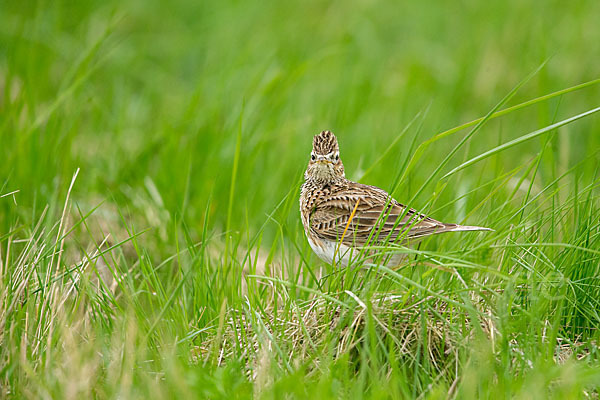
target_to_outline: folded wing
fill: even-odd
[[[325,200],[316,205],[310,217],[311,228],[322,238],[334,241],[341,241],[346,245],[356,247],[364,246],[368,243],[373,244],[381,243],[385,241],[405,243],[433,234],[451,231],[490,230],[486,228],[465,226],[454,224],[446,224],[428,217],[399,203],[382,190],[375,187],[351,182],[350,186],[341,190],[339,196],[334,192]]]

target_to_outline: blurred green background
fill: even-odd
[[[599,82],[489,121],[460,148],[456,147],[470,130],[462,130],[433,142],[400,181],[413,152],[434,135],[485,115],[533,71],[544,65],[502,108],[600,78],[600,1],[535,1],[531,0],[399,2],[353,1],[7,1],[0,1],[0,395],[35,398],[234,397],[268,388],[273,399],[293,390],[299,397],[388,397],[473,398],[536,394],[565,398],[598,396],[600,321],[600,193],[600,115],[595,114],[498,153],[442,180],[442,175],[469,159],[527,133],[600,106]],[[495,227],[496,233],[439,236],[400,271],[347,270],[345,283],[334,274],[316,279],[332,270],[312,255],[300,223],[297,199],[314,135],[327,128],[338,135],[347,177],[391,191],[396,198],[441,220]],[[441,336],[440,346],[427,353],[429,333]],[[378,329],[373,314],[389,325],[399,330]],[[67,190],[77,169],[79,173],[66,207]],[[397,302],[371,307],[388,294]],[[437,174],[433,173],[453,149],[458,149]],[[353,345],[335,353],[343,340]]]
[[[504,95],[548,58],[548,64],[518,93],[512,104],[597,78],[600,52],[599,2],[524,1],[464,2],[257,2],[145,2],[3,1],[0,11],[1,158],[0,175],[4,193],[20,189],[16,202],[23,206],[35,206],[37,211],[65,191],[75,169],[82,168],[74,191],[76,200],[94,205],[101,199],[138,212],[147,202],[162,201],[170,216],[182,213],[193,228],[200,226],[208,200],[212,198],[210,220],[222,226],[225,222],[237,132],[241,128],[241,147],[233,220],[257,226],[294,185],[298,185],[310,151],[312,135],[326,128],[338,134],[348,177],[359,178],[418,112],[426,112],[364,181],[390,190],[416,134],[418,143],[441,131],[486,114]],[[468,155],[474,155],[512,138],[599,104],[600,88],[595,86],[560,100],[556,99],[491,122],[471,140]],[[548,157],[540,175],[550,174],[553,165],[564,169],[600,147],[599,119],[594,116],[564,129],[569,132],[555,141],[556,158]],[[406,201],[461,137],[455,135],[432,146],[409,183],[394,193],[400,201]],[[497,156],[492,173],[505,172],[533,157],[541,145],[539,139]],[[3,201],[0,217],[3,231],[11,225],[10,202]],[[466,171],[465,185],[470,185],[468,175],[483,173],[484,162]],[[452,164],[457,165],[466,155],[460,154]],[[425,197],[413,205],[423,207]]]

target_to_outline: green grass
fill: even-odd
[[[600,116],[598,2],[523,1],[406,3],[344,2],[131,2],[3,2],[0,6],[0,398],[284,398],[599,398],[600,388]],[[410,251],[409,263],[393,270],[364,261],[344,270],[319,262],[305,240],[298,213],[299,188],[314,134],[325,128],[337,133],[348,178],[384,187],[398,199],[441,220],[492,227],[496,232],[439,235],[412,250],[383,247],[380,251]]]

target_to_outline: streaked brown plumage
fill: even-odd
[[[345,178],[344,169],[339,153],[339,147],[335,135],[329,131],[324,131],[313,138],[313,148],[301,190],[300,201],[301,219],[310,245],[319,257],[329,263],[340,263],[345,266],[358,254],[363,246],[390,243],[411,244],[419,239],[432,234],[455,231],[471,231],[492,230],[483,227],[448,224],[435,220],[406,207],[395,200],[386,192],[379,188],[354,182]],[[399,262],[402,256],[397,256],[386,262],[390,264]]]

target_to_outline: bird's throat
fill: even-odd
[[[310,180],[320,185],[323,185],[336,182],[338,180],[344,178],[339,176],[335,169],[331,165],[323,164],[317,164],[308,168],[305,175],[305,179],[308,181]]]

